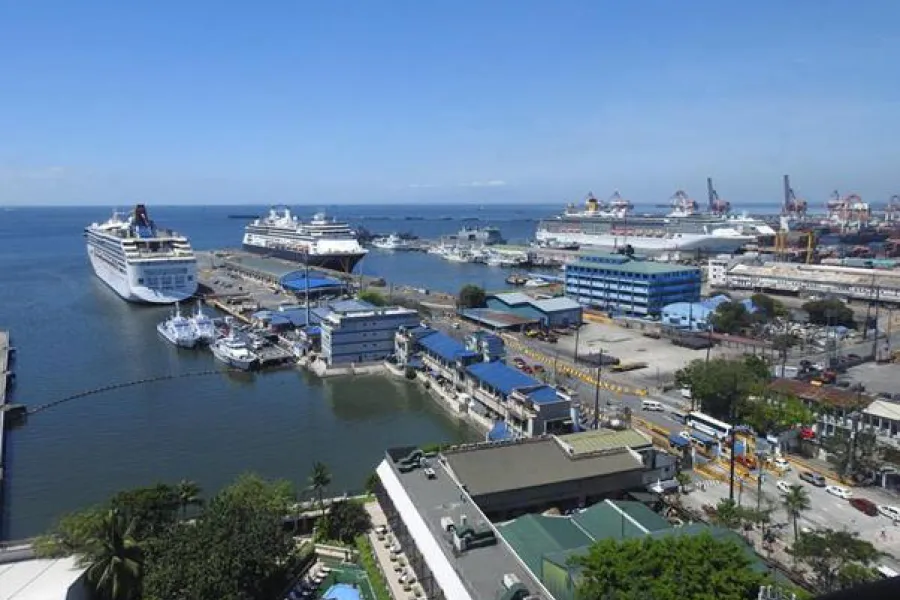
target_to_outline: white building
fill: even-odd
[[[826,265],[812,265],[793,263],[772,263],[754,264],[730,263],[721,258],[709,260],[709,284],[714,287],[785,293],[797,295],[824,295],[828,294],[847,299],[866,300],[900,303],[900,270],[860,268]]]
[[[402,327],[416,327],[421,319],[415,310],[399,307],[376,307],[366,302],[352,301],[334,302],[329,306],[330,310],[320,321],[322,356],[328,366],[365,363],[384,360],[394,353],[394,335]]]

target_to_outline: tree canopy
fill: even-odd
[[[855,328],[854,314],[852,309],[847,306],[843,301],[835,298],[816,300],[805,303],[801,306],[809,315],[809,322],[818,325],[825,325],[844,326],[850,328]]]
[[[378,292],[371,290],[366,290],[358,293],[358,299],[379,307],[384,306],[387,304],[386,298]]]
[[[333,540],[348,544],[354,543],[356,537],[368,531],[372,525],[370,515],[361,503],[353,500],[343,500],[330,505],[326,516],[319,520],[317,527],[318,537],[323,540]]]
[[[761,319],[770,320],[776,317],[782,317],[787,315],[787,311],[782,302],[768,295],[762,293],[752,294],[750,299],[757,310],[757,314]]]
[[[593,544],[587,555],[572,557],[573,566],[582,568],[578,587],[579,597],[586,599],[623,600],[683,600],[687,598],[714,598],[718,600],[739,600],[756,597],[760,586],[767,582],[766,574],[753,570],[749,552],[736,540],[714,538],[708,534],[694,536],[668,536],[660,538],[645,538],[620,541],[608,539]]]
[[[733,417],[738,406],[751,395],[762,393],[768,378],[768,368],[764,361],[754,356],[749,356],[739,359],[716,358],[709,361],[695,360],[684,368],[676,372],[676,381],[680,386],[691,390],[692,398],[699,403],[700,409],[714,417],[726,420]]]
[[[716,332],[732,334],[738,333],[745,328],[751,325],[753,321],[752,315],[741,302],[730,301],[728,302],[723,302],[717,306],[715,312],[710,316],[709,320]]]
[[[865,568],[875,561],[882,554],[869,542],[859,539],[857,532],[825,530],[801,534],[792,546],[792,553],[799,560],[809,565],[815,576],[820,592],[829,592],[849,587],[867,580]]]
[[[480,308],[486,306],[486,293],[481,287],[471,284],[467,284],[462,287],[459,292],[457,302],[458,306],[462,308]]]

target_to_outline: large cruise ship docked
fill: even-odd
[[[243,241],[243,248],[248,252],[281,258],[317,267],[345,272],[351,272],[355,266],[368,252],[359,242],[356,233],[350,229],[349,224],[326,218],[325,213],[317,213],[310,222],[302,222],[285,207],[272,208],[266,217],[255,220],[246,226]]]
[[[154,222],[150,220],[144,205],[140,204],[126,218],[116,212],[106,223],[94,223],[85,229],[88,255],[95,274],[126,301],[160,304],[170,304],[188,299],[196,292],[198,285],[196,274],[196,258],[187,238],[171,231],[157,228]]]
[[[758,236],[775,234],[774,230],[763,221],[745,216],[730,216],[722,212],[699,213],[695,202],[682,192],[677,192],[673,199],[671,212],[664,215],[630,215],[632,204],[615,194],[609,203],[604,203],[589,195],[582,210],[570,205],[562,215],[542,220],[538,226],[536,236],[538,243],[545,245],[574,245],[616,250],[630,246],[636,252],[653,254],[665,252],[705,253],[731,253],[748,244],[754,243]]]

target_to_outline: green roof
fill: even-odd
[[[581,547],[592,542],[591,538],[568,517],[555,517],[529,514],[497,526],[502,536],[532,571],[540,576],[542,569],[542,556],[548,552],[556,552]]]
[[[608,539],[626,539],[645,535],[650,532],[671,527],[664,519],[639,503],[635,502],[621,502],[603,501],[571,517],[575,523],[595,540]]]
[[[619,431],[607,429],[597,429],[558,436],[559,441],[573,448],[571,453],[575,456],[600,452],[628,447],[632,448],[648,446],[652,443],[650,439],[634,429],[626,429]]]
[[[663,274],[668,273],[693,271],[699,274],[700,270],[698,267],[694,267],[664,263],[646,260],[633,260],[623,256],[626,260],[619,262],[598,262],[586,260],[578,260],[568,265],[597,269],[604,269],[629,273],[654,274]],[[608,255],[611,257],[617,257],[623,255]]]

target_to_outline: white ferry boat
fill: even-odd
[[[355,266],[368,252],[359,242],[356,233],[350,229],[348,224],[327,218],[324,213],[317,213],[310,222],[302,222],[285,207],[277,207],[270,210],[268,216],[255,220],[246,226],[243,241],[244,250],[258,254],[280,258],[322,268],[350,273]]]
[[[173,316],[157,325],[158,332],[168,341],[176,346],[186,348],[192,348],[196,346],[199,340],[199,336],[192,326],[191,320],[181,315],[179,306],[176,304],[175,312]]]
[[[258,356],[249,349],[244,342],[239,339],[232,334],[230,334],[213,342],[210,347],[215,358],[229,366],[238,369],[248,371],[257,367],[259,362]]]
[[[372,246],[379,249],[394,251],[408,251],[413,249],[413,248],[408,241],[395,234],[392,234],[383,238],[377,238],[372,241]]]
[[[681,251],[687,254],[697,252],[708,253],[731,253],[756,240],[759,235],[774,235],[774,230],[765,222],[750,217],[698,212],[697,203],[680,190],[672,197],[672,210],[666,215],[629,215],[630,203],[619,198],[607,206],[590,194],[582,211],[571,205],[562,215],[541,221],[537,228],[536,239],[539,244],[552,247],[568,245],[606,249],[617,249],[629,246],[637,252],[650,253]]]
[[[189,319],[191,327],[197,337],[198,343],[206,344],[210,344],[214,342],[217,336],[215,325],[212,318],[203,311],[202,304],[198,303],[194,314]]]
[[[127,218],[116,212],[106,223],[94,223],[85,229],[88,256],[95,274],[126,301],[160,304],[170,304],[190,298],[197,291],[196,258],[187,238],[171,231],[157,228],[154,222],[150,221],[145,206],[139,203]]]

